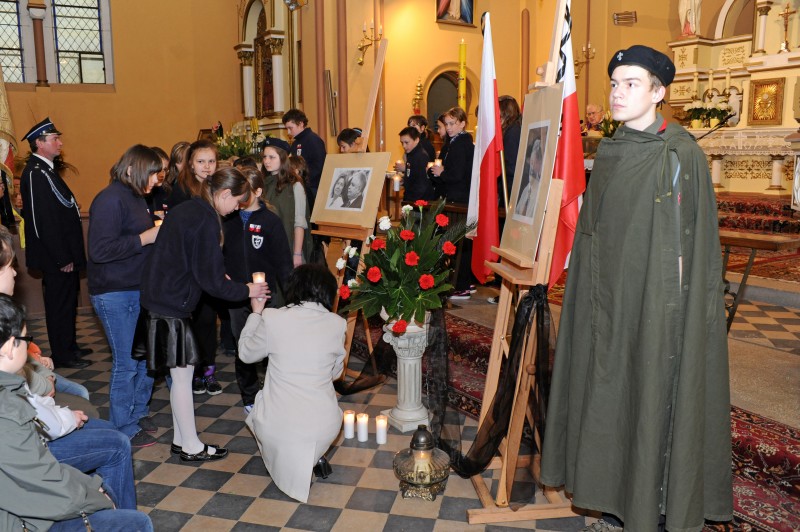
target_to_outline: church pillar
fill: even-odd
[[[251,45],[247,44],[241,44],[234,47],[237,51],[237,55],[241,63],[242,79],[243,111],[244,116],[247,120],[256,116],[255,107],[255,97],[254,88],[255,90],[253,59],[254,53]]]
[[[758,19],[756,27],[756,32],[754,45],[754,49],[751,55],[762,55],[766,53],[764,48],[767,25],[767,16],[772,6],[772,0],[765,0],[767,1],[758,2],[757,9]]]
[[[711,157],[712,164],[711,169],[711,174],[712,184],[715,189],[723,188],[721,181],[723,154],[712,154]]]
[[[284,74],[284,67],[282,51],[284,40],[282,37],[272,37],[267,39],[266,43],[270,50],[272,61],[272,71],[273,93],[274,102],[273,109],[275,113],[282,113],[287,110],[285,99]]]
[[[29,0],[27,7],[32,20],[34,37],[35,53],[36,62],[37,86],[48,87],[49,85],[47,77],[45,56],[43,23],[46,13],[46,5],[40,0]]]
[[[781,192],[786,190],[781,184],[781,180],[783,172],[784,160],[784,155],[771,155],[772,165],[771,185],[764,191],[768,194],[780,194]]]

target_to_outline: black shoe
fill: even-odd
[[[65,362],[54,362],[55,367],[59,368],[78,369],[82,369],[88,367],[92,363],[89,361],[82,360],[75,359]]]
[[[316,477],[325,479],[332,473],[332,469],[330,465],[325,456],[324,456],[319,459],[318,464],[313,467],[313,472]]]
[[[88,355],[93,353],[94,352],[92,348],[78,348],[75,352],[76,356],[80,357]]]
[[[171,443],[170,452],[174,455],[178,455],[182,453],[182,447],[174,444],[175,443]]]
[[[186,462],[199,462],[214,461],[224,459],[228,454],[228,450],[224,448],[214,446],[204,445],[204,449],[196,454],[188,454],[182,450],[180,453],[180,460]],[[209,447],[213,447],[215,450],[215,454],[209,454],[208,451]]]

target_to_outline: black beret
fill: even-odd
[[[665,87],[671,84],[675,75],[675,67],[672,61],[665,54],[647,46],[639,45],[634,45],[627,49],[617,51],[612,57],[608,66],[608,72],[609,78],[618,66],[625,65],[633,65],[640,66],[654,75],[662,82]]]
[[[266,137],[263,146],[265,147],[269,146],[274,148],[278,148],[284,150],[288,154],[290,150],[290,146],[289,143],[282,139],[275,137]]]

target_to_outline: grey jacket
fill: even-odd
[[[60,464],[43,443],[36,429],[36,411],[25,399],[26,389],[23,377],[0,371],[0,495],[0,531],[21,531],[25,525],[29,531],[44,531],[49,529],[54,522],[80,517],[81,513],[91,514],[100,510],[112,508],[112,501],[99,491],[103,480],[98,476],[90,477],[67,465]]]

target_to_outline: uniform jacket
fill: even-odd
[[[61,177],[41,158],[32,153],[22,174],[20,188],[23,204],[23,217],[25,222],[26,262],[28,268],[52,273],[71,263],[76,270],[85,268],[86,262],[82,229],[79,208],[70,189]]]
[[[168,317],[188,318],[196,306],[203,291],[214,297],[229,301],[240,301],[248,298],[249,290],[245,284],[226,279],[224,260],[220,244],[221,230],[219,218],[214,208],[203,199],[193,198],[171,209],[162,226],[144,267],[141,284],[141,303],[146,309]]]
[[[282,223],[291,249],[294,250],[295,208],[295,199],[294,186],[285,186],[279,193],[277,189],[277,178],[276,174],[268,173],[265,177],[264,197],[269,204],[275,207],[276,212]],[[313,242],[310,230],[310,214],[311,210],[309,202],[311,198],[307,197],[306,206],[306,227],[304,231],[304,236],[302,250],[303,259],[306,263],[310,260],[313,248]]]
[[[290,147],[290,154],[300,156],[305,160],[308,166],[308,186],[312,194],[312,198],[316,197],[326,156],[326,150],[324,141],[308,127],[307,127],[295,137]]]
[[[723,522],[732,519],[731,439],[727,341],[716,203],[705,156],[688,133],[672,123],[659,133],[660,115],[654,126],[642,132],[621,126],[612,139],[602,139],[578,223],[561,317],[543,447],[541,481],[549,486],[565,485],[576,506],[611,513],[622,519],[627,530],[655,530],[660,514],[665,514],[667,531],[702,530],[705,518]]]
[[[469,133],[463,132],[451,138],[442,163],[445,169],[435,181],[440,192],[448,202],[464,204],[468,203],[471,181],[474,146],[472,137]]]
[[[154,226],[145,199],[135,194],[131,188],[118,181],[114,181],[95,197],[90,208],[90,222],[88,234],[89,245],[88,280],[89,293],[93,295],[110,292],[139,290],[142,269],[151,246],[142,246],[139,234]]]
[[[36,411],[26,400],[27,390],[22,377],[4,372],[0,372],[0,473],[0,530],[7,531],[23,530],[23,523],[31,532],[48,530],[54,522],[80,517],[81,512],[88,514],[113,507],[111,501],[99,491],[103,480],[98,476],[90,477],[67,465],[60,464],[43,443],[35,424]]]
[[[226,271],[232,280],[246,283],[251,281],[253,272],[265,272],[267,282],[272,293],[271,306],[278,303],[275,299],[280,299],[286,282],[293,268],[292,252],[280,218],[262,204],[260,210],[253,211],[245,225],[238,213],[231,216],[223,222],[224,240],[223,254],[225,258]]]
[[[406,155],[406,168],[404,180],[404,193],[403,202],[412,203],[417,200],[426,200],[431,201],[438,198],[433,186],[427,176],[427,165],[429,161],[429,157],[421,142]]]

